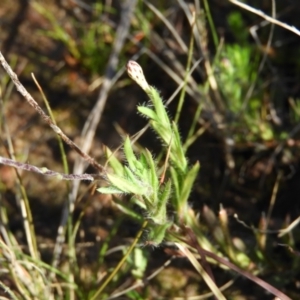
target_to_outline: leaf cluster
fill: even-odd
[[[150,99],[150,105],[145,104],[138,107],[138,112],[148,119],[152,128],[155,132],[157,136],[163,143],[163,147],[166,157],[165,168],[162,170],[159,166],[159,162],[154,159],[149,150],[146,149],[137,157],[134,152],[129,137],[126,138],[124,144],[124,154],[127,161],[127,165],[123,165],[113,156],[111,151],[107,148],[107,155],[109,159],[109,163],[115,173],[107,175],[109,186],[98,188],[98,192],[112,194],[130,194],[132,201],[146,211],[147,217],[151,220],[148,238],[153,243],[159,243],[164,239],[166,231],[172,224],[169,220],[167,213],[167,208],[168,204],[172,205],[172,209],[177,214],[175,219],[187,221],[186,214],[188,210],[188,201],[192,188],[200,167],[198,162],[190,168],[186,159],[183,146],[176,123],[171,121],[164,105],[163,100],[155,88],[146,84],[140,66],[133,62],[130,62],[130,77],[134,79],[145,91]],[[164,182],[165,174],[167,179]]]

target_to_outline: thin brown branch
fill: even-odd
[[[210,251],[206,250],[200,246],[194,233],[190,228],[186,228],[187,232],[188,233],[191,240],[192,246],[195,247],[201,256],[202,259],[203,255],[204,255],[211,258],[223,265],[227,266],[229,269],[233,270],[238,273],[247,278],[279,298],[279,299],[284,300],[290,300],[292,299],[276,288],[260,278],[254,275],[247,271],[240,268],[226,259],[221,257],[214,253]]]
[[[33,98],[27,91],[25,87],[21,83],[18,78],[18,77],[13,71],[0,51],[0,62],[7,73],[10,77],[14,83],[17,89],[24,97],[27,101],[39,114],[48,125],[73,149],[85,160],[97,170],[101,173],[103,177],[105,177],[106,171],[104,167],[96,162],[94,159],[80,149],[72,140],[68,138],[58,126],[54,124],[50,117],[46,114],[44,112],[37,102]]]
[[[291,26],[276,19],[272,17],[271,17],[263,12],[248,5],[239,1],[235,0],[227,0],[230,2],[240,7],[257,15],[272,23],[288,30],[300,36],[300,32],[295,26]]]
[[[55,177],[60,180],[84,180],[95,181],[93,180],[102,178],[101,176],[94,174],[65,174],[50,170],[44,167],[45,168],[39,168],[35,166],[29,164],[18,162],[14,160],[7,158],[1,157],[0,155],[0,164],[1,164],[13,167],[19,169],[37,173],[40,174],[51,177]]]

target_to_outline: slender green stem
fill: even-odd
[[[209,1],[205,0],[203,1],[208,21],[211,31],[214,43],[216,48],[218,47],[219,42],[216,30],[211,14],[208,2]]]
[[[123,265],[127,258],[130,254],[136,245],[140,238],[142,234],[148,223],[148,220],[145,220],[143,223],[141,228],[137,234],[133,242],[127,251],[113,271],[99,288],[95,294],[89,299],[91,300],[95,300],[101,293],[111,280],[112,280],[119,270]]]
[[[99,252],[99,255],[98,262],[100,266],[103,262],[105,257],[105,253],[106,253],[109,247],[109,244],[113,236],[114,236],[117,234],[117,230],[119,229],[120,224],[123,219],[124,218],[118,218],[115,222],[113,227],[110,231],[108,236],[104,241],[104,243],[101,248]]]
[[[193,31],[195,23],[195,18],[193,18],[193,22],[191,28],[191,36],[189,48],[188,57],[185,75],[184,78],[184,83],[183,88],[182,88],[176,113],[174,122],[177,123],[179,123],[178,122],[182,108],[186,91],[187,82],[190,75],[189,72],[192,61],[194,44],[194,38]]]
[[[195,139],[193,137],[197,138],[195,136],[196,131],[196,127],[198,123],[199,118],[203,107],[202,103],[199,103],[197,107],[196,113],[195,113],[192,124],[188,133],[188,135],[185,142],[183,146],[185,154],[189,147]]]

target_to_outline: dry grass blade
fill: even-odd
[[[236,0],[227,0],[230,2],[240,7],[257,15],[263,18],[271,23],[275,24],[292,32],[300,36],[300,32],[295,26],[291,26],[278,20],[274,18],[269,16],[261,11],[250,6],[246,4]]]
[[[195,268],[205,281],[206,283],[209,287],[218,300],[226,300],[226,299],[210,276],[208,274],[203,268],[196,258],[195,259],[195,255],[191,253],[188,249],[179,243],[176,243],[176,245],[186,256]]]
[[[280,230],[279,231],[278,237],[281,237],[287,234],[293,230],[300,222],[300,216],[294,220],[287,228]]]
[[[203,253],[205,253],[206,256],[211,258],[224,265],[233,270],[252,281],[263,288],[279,298],[279,299],[284,300],[293,300],[285,294],[280,291],[276,288],[258,277],[244,270],[243,270],[227,260],[211,252],[204,249],[202,249]]]
[[[30,254],[33,258],[38,259],[40,255],[38,250],[33,219],[27,194],[25,187],[23,184],[21,175],[16,168],[15,170],[17,180],[17,184],[20,190],[21,195],[17,197],[23,219],[23,224],[25,231],[27,242],[29,249]],[[5,164],[4,161],[8,161],[15,162],[15,152],[11,135],[8,126],[6,122],[4,122],[4,130],[6,134],[7,138],[7,148],[6,150],[8,154],[13,160],[2,158],[1,156],[0,163]],[[3,110],[3,102],[1,97],[0,102],[0,106]],[[3,210],[2,213],[7,214]],[[9,165],[9,163],[6,164]]]
[[[222,265],[226,266],[230,269],[233,270],[238,273],[252,281],[266,290],[270,293],[278,297],[279,299],[284,300],[292,300],[287,295],[283,293],[273,286],[258,277],[247,271],[240,268],[228,260],[224,258],[219,256],[216,254],[201,247],[194,232],[189,228],[186,228],[187,231],[190,238],[190,239],[192,246],[196,248],[198,252],[201,257],[206,256],[216,261]]]

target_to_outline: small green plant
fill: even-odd
[[[105,67],[106,59],[108,59],[111,49],[111,43],[113,40],[114,32],[113,28],[104,22],[99,22],[98,18],[101,13],[106,12],[114,13],[115,11],[111,8],[99,3],[95,3],[93,6],[93,20],[88,23],[83,29],[81,24],[76,19],[72,19],[74,29],[76,29],[76,32],[68,32],[64,27],[59,24],[56,16],[52,12],[48,10],[40,3],[33,1],[33,6],[37,12],[47,19],[51,26],[51,29],[41,30],[41,34],[51,38],[62,43],[75,60],[80,62],[83,67],[95,74]]]
[[[220,88],[225,99],[227,108],[231,115],[231,117],[234,121],[230,123],[229,127],[234,133],[234,137],[236,141],[243,141],[245,137],[244,133],[239,132],[239,128],[243,127],[246,132],[247,141],[268,140],[272,140],[274,137],[274,133],[270,121],[263,117],[264,104],[262,105],[260,97],[255,95],[247,96],[250,86],[255,82],[257,75],[258,64],[253,57],[253,48],[249,45],[229,44],[224,46],[220,60],[216,65],[218,67],[219,73],[217,77]]]
[[[237,12],[233,12],[228,17],[228,24],[235,39],[235,43],[226,43],[221,49],[220,53],[216,57],[214,66],[217,71],[215,75],[228,113],[227,120],[227,125],[231,132],[233,139],[237,142],[271,140],[276,137],[272,124],[269,119],[264,116],[268,110],[267,106],[261,99],[263,98],[262,89],[262,82],[260,74],[261,67],[260,62],[260,54],[255,46],[249,42],[249,33],[244,29],[246,26],[241,14]]]
[[[146,92],[150,99],[147,104],[138,106],[138,112],[146,119],[162,145],[162,155],[155,156],[147,149],[142,148],[138,153],[130,137],[126,137],[122,146],[126,162],[120,162],[111,150],[106,148],[108,168],[101,165],[67,137],[52,118],[48,117],[21,84],[16,75],[6,67],[8,73],[20,92],[59,136],[88,163],[97,170],[97,174],[70,174],[67,168],[61,173],[20,162],[13,157],[13,148],[9,149],[10,158],[0,157],[0,164],[57,178],[57,180],[104,180],[107,184],[97,190],[104,194],[115,194],[114,201],[123,213],[115,212],[122,217],[106,223],[107,236],[101,234],[101,242],[94,245],[101,248],[91,267],[80,262],[82,256],[79,234],[86,211],[79,206],[81,213],[77,221],[73,214],[74,203],[70,201],[63,213],[68,211],[69,219],[61,233],[61,237],[68,236],[68,244],[60,239],[64,252],[53,250],[54,263],[50,265],[42,261],[43,254],[35,226],[35,215],[31,216],[30,204],[26,195],[26,186],[17,181],[20,191],[20,203],[27,247],[16,239],[16,235],[10,229],[9,211],[1,197],[0,215],[1,233],[0,243],[2,267],[0,286],[11,299],[116,299],[122,295],[132,299],[148,299],[154,296],[148,292],[153,289],[163,297],[164,287],[157,290],[147,287],[158,270],[148,276],[153,271],[148,247],[136,247],[141,240],[145,245],[156,246],[169,250],[163,242],[172,242],[170,262],[177,255],[184,256],[195,268],[201,278],[192,275],[192,280],[197,280],[196,294],[207,291],[200,281],[204,280],[215,299],[225,299],[222,292],[229,298],[239,291],[239,284],[227,290],[217,287],[234,271],[252,280],[281,299],[291,299],[255,276],[259,274],[269,279],[270,269],[289,272],[285,285],[291,287],[297,273],[297,256],[288,270],[286,262],[278,264],[269,251],[268,225],[271,217],[271,204],[267,219],[263,218],[259,230],[249,226],[256,236],[258,248],[252,238],[232,229],[233,221],[222,206],[217,216],[211,208],[204,206],[199,217],[199,208],[193,210],[188,203],[194,186],[211,196],[209,190],[215,187],[219,189],[220,203],[226,193],[224,187],[210,183],[204,186],[195,186],[195,180],[201,167],[198,162],[193,164],[187,160],[186,151],[208,127],[222,138],[232,137],[235,141],[252,141],[276,139],[276,134],[267,115],[268,107],[262,97],[262,84],[259,78],[258,53],[248,40],[246,26],[240,13],[232,13],[228,19],[236,39],[233,43],[223,45],[217,34],[208,1],[203,1],[215,47],[219,50],[212,63],[207,43],[208,34],[200,13],[200,7],[195,7],[195,15],[189,19],[190,6],[179,0],[180,5],[186,7],[187,19],[191,20],[191,30],[195,35],[195,41],[202,49],[204,65],[208,80],[203,82],[203,94],[199,98],[198,83],[193,84],[193,71],[198,66],[197,48],[193,46],[193,37],[190,44],[187,64],[176,81],[178,85],[178,91],[182,90],[174,122],[166,109],[166,105],[156,89],[148,84],[139,65],[131,60],[127,66],[128,75]],[[44,16],[52,26],[46,33],[53,39],[65,45],[69,54],[87,70],[94,74],[102,69],[109,54],[114,31],[108,24],[91,21],[81,26],[71,17],[72,31],[61,28],[54,14],[33,2],[34,8]],[[148,34],[160,28],[156,17],[143,8],[149,1],[141,1],[135,13],[136,21],[128,17],[137,33],[144,37],[142,50],[153,58],[151,39],[147,40]],[[113,238],[119,239],[118,232],[126,214],[143,225],[130,245],[117,243],[122,252],[118,265],[108,255],[115,250]],[[193,120],[185,144],[180,137],[177,121],[182,113],[182,104],[186,93],[192,94],[197,102],[196,112],[191,110],[183,116]],[[0,101],[10,98],[11,84],[5,95],[1,95],[2,87],[8,84],[8,77],[1,80]],[[215,281],[209,265],[214,262],[226,268],[218,270],[218,277]],[[101,11],[107,11],[106,6],[97,2],[91,11],[98,17]],[[168,55],[176,46],[169,35],[167,44],[162,43],[161,49],[168,49]],[[299,105],[291,102],[294,123],[299,121]],[[296,156],[288,147],[282,154],[290,161]],[[272,281],[282,288],[282,281],[275,271]],[[171,13],[161,9],[161,18],[166,22]],[[5,124],[5,110],[0,106],[0,122]],[[172,69],[176,70],[181,60],[173,56],[173,61]],[[217,127],[212,116],[215,111],[222,114],[221,119],[216,113],[216,124],[225,125]],[[187,285],[182,294],[175,296],[189,297]],[[289,245],[294,246],[294,235],[290,234]],[[9,137],[3,144],[13,144]],[[98,194],[99,199],[112,198]],[[187,278],[186,273],[180,271],[180,276]],[[167,71],[166,66],[159,64],[161,69]],[[0,63],[5,64],[0,52]],[[200,122],[202,111],[205,122]],[[200,148],[208,145],[201,141]],[[176,33],[177,27],[170,23]],[[172,276],[171,280],[176,282],[176,276]],[[287,227],[282,233],[292,230]],[[67,259],[62,261],[62,252]],[[114,41],[119,41],[117,33]],[[249,249],[250,241],[254,249]],[[4,136],[10,136],[6,130]],[[110,12],[116,11],[112,6]],[[3,184],[0,189],[7,188]],[[199,195],[197,200],[203,201]],[[165,298],[174,296],[167,294]]]
[[[113,193],[130,194],[133,202],[145,210],[144,216],[139,216],[132,210],[124,205],[123,207],[140,221],[144,219],[142,227],[136,238],[113,271],[95,293],[91,292],[90,300],[94,300],[103,295],[103,290],[111,281],[134,249],[142,233],[146,228],[149,233],[147,239],[149,244],[160,244],[163,240],[174,241],[179,251],[186,256],[201,276],[217,299],[225,299],[220,290],[206,269],[198,262],[195,251],[188,248],[195,249],[204,261],[206,256],[211,258],[253,280],[276,295],[284,299],[289,299],[278,290],[217,255],[217,250],[207,251],[213,247],[205,237],[195,215],[188,205],[188,201],[194,182],[199,170],[199,162],[190,167],[184,153],[183,148],[176,124],[170,121],[163,102],[156,89],[150,86],[145,79],[141,68],[137,63],[130,61],[127,66],[128,73],[142,88],[149,95],[151,105],[138,106],[139,112],[149,120],[151,126],[163,143],[166,156],[165,164],[162,168],[146,148],[139,156],[135,156],[129,137],[124,141],[124,151],[127,161],[127,165],[123,165],[112,155],[111,151],[107,149],[110,165],[114,172],[108,171],[79,149],[42,110],[22,85],[0,53],[0,59],[3,66],[26,99],[42,116],[55,131],[60,136],[99,171],[108,182],[108,186],[99,188],[99,193]],[[31,280],[27,273],[31,270],[22,269],[22,274],[15,274],[23,280],[16,282],[20,285],[19,290],[28,295],[26,299],[38,298],[50,285],[45,278],[44,273],[47,269],[59,275],[59,270],[49,266],[40,261],[38,252],[33,247],[31,255],[35,265],[43,267],[36,274],[32,273],[32,278],[38,278],[39,282],[37,289],[32,289],[24,280]],[[226,212],[222,210],[219,217],[221,225],[213,224],[215,233],[218,237],[219,244],[222,248],[234,262],[244,267],[248,267],[251,261],[245,253],[239,250],[233,245],[228,226],[228,220]],[[52,176],[59,175],[59,179],[83,179],[94,180],[94,175],[59,174],[45,168],[41,169],[6,158],[0,157],[0,163]],[[146,266],[146,257],[136,252],[137,256],[134,265],[139,260],[139,268],[134,267],[134,276],[142,276]],[[69,293],[74,295],[75,290],[80,294],[79,288],[75,285],[73,273],[68,269],[68,278],[62,278],[70,284]],[[11,267],[15,255],[9,255],[9,250],[3,242],[0,246],[3,250],[8,250],[6,254],[7,268]],[[175,213],[173,220],[168,216],[167,211],[169,205]],[[21,258],[25,257],[22,252],[17,255]],[[7,219],[1,221],[7,225]],[[49,298],[53,295],[49,289]],[[69,246],[74,250],[74,243]],[[11,290],[11,297],[16,298]],[[13,267],[20,269],[18,264]]]
[[[165,166],[160,167],[159,162],[154,159],[149,150],[144,149],[139,156],[135,155],[130,139],[126,138],[124,144],[124,153],[128,165],[121,164],[109,149],[106,150],[108,162],[114,173],[107,172],[108,186],[97,189],[100,193],[109,194],[130,194],[132,202],[144,210],[144,216],[138,215],[125,204],[118,202],[123,211],[143,224],[135,240],[115,269],[92,297],[92,300],[96,299],[118,271],[126,258],[133,250],[143,231],[147,232],[146,245],[158,245],[164,241],[173,241],[187,257],[201,275],[214,294],[221,300],[225,298],[207,273],[195,258],[193,254],[185,247],[185,237],[173,229],[183,230],[186,225],[192,228],[195,233],[199,233],[195,242],[201,241],[201,245],[209,249],[213,248],[201,232],[194,214],[189,207],[188,202],[193,185],[200,168],[198,161],[193,166],[189,166],[184,150],[176,123],[170,121],[163,100],[156,89],[148,84],[144,76],[143,71],[139,64],[134,61],[129,61],[127,65],[127,74],[149,95],[150,103],[138,107],[139,113],[148,119],[152,128],[162,142],[166,157]],[[174,214],[171,219],[167,213],[169,205]]]
[[[257,69],[257,64],[248,64],[251,60],[252,50],[250,47],[241,46],[237,44],[232,45],[226,45],[223,50],[221,56],[220,64],[218,65],[219,69],[219,74],[218,78],[221,89],[227,101],[227,105],[231,112],[238,113],[242,108],[243,104],[243,100],[245,96],[249,83],[253,82],[255,74],[255,69]]]
[[[156,160],[154,159],[149,150],[145,149],[138,157],[134,154],[130,139],[126,138],[124,145],[124,153],[128,164],[124,166],[112,155],[110,150],[107,151],[110,166],[111,166],[115,174],[107,174],[109,185],[98,189],[100,193],[107,193],[132,194],[132,201],[143,209],[146,217],[149,221],[148,236],[149,242],[156,244],[161,243],[165,237],[166,231],[172,224],[167,215],[167,206],[171,204],[176,214],[174,219],[187,222],[188,200],[194,182],[199,170],[199,165],[198,161],[194,166],[189,167],[184,151],[176,123],[171,122],[161,97],[156,89],[148,84],[141,68],[135,61],[129,61],[127,65],[127,71],[130,77],[146,92],[150,99],[150,104],[139,106],[138,111],[145,117],[150,120],[150,124],[159,138],[162,142],[165,150],[165,154],[169,157],[170,163],[167,169],[161,168]],[[165,171],[167,171],[166,179],[164,179]]]

